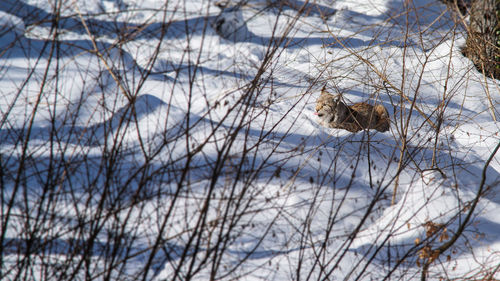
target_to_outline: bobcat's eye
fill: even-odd
[[[323,113],[318,113],[317,115],[320,117],[321,117],[325,114]]]

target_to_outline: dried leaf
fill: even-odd
[[[439,242],[442,242],[449,239],[449,234],[448,236],[447,230],[445,227],[439,238]]]

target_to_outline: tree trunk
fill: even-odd
[[[464,50],[464,54],[475,64],[479,71],[483,72],[489,77],[500,79],[500,27],[499,23],[500,13],[500,0],[474,0],[470,10],[470,21],[468,29],[468,34]]]

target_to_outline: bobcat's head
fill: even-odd
[[[341,95],[333,95],[323,91],[322,92],[316,103],[316,114],[318,115],[320,124],[327,127],[331,127],[333,125],[338,124],[343,121],[346,117],[348,113],[347,108],[341,100]]]

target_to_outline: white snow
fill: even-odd
[[[77,278],[85,278],[86,270],[104,279],[108,269],[111,279],[171,280],[176,279],[270,280],[315,279],[343,280],[420,279],[422,246],[430,245],[434,250],[451,239],[465,219],[484,179],[483,193],[467,226],[454,245],[429,266],[429,279],[480,278],[490,274],[499,279],[500,152],[491,157],[500,140],[500,92],[498,80],[483,77],[461,53],[467,34],[441,2],[428,0],[404,1],[380,0],[371,1],[329,0],[307,2],[307,14],[297,15],[304,1],[250,1],[220,9],[214,1],[106,0],[64,1],[57,29],[48,18],[54,11],[54,1],[39,0],[9,1],[0,4],[0,152],[2,199],[3,248],[1,278],[12,278],[19,273],[33,281],[61,277],[61,267]],[[391,116],[390,132],[363,131],[356,133],[320,127],[314,114],[315,101],[324,84],[329,92],[341,92],[348,103],[366,101],[385,105]],[[34,237],[57,245],[51,250],[32,249],[33,263],[20,267],[24,242]],[[75,264],[85,251],[75,245],[91,242],[91,263],[78,270]],[[441,227],[431,238],[427,236],[429,224]]]

